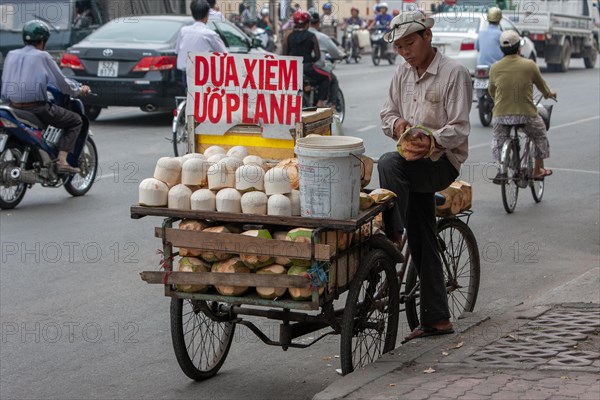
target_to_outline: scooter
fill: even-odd
[[[370,37],[372,51],[371,49],[372,60],[374,65],[377,66],[379,65],[381,59],[387,59],[390,65],[394,64],[396,59],[397,53],[393,51],[388,51],[388,43],[384,39],[384,35],[387,31],[385,27],[378,25],[376,25]]]
[[[13,108],[8,105],[0,105],[0,209],[11,209],[17,206],[23,198],[27,189],[38,183],[45,187],[57,187],[64,186],[67,192],[74,196],[82,196],[90,190],[96,177],[98,157],[96,146],[92,138],[93,134],[89,129],[89,121],[85,116],[83,103],[79,100],[63,94],[53,87],[48,87],[49,101],[82,115],[83,126],[76,140],[74,151],[67,158],[70,165],[79,167],[82,171],[75,175],[57,174],[56,161],[58,154],[58,144],[64,130],[45,125],[33,114],[22,109]]]
[[[361,29],[360,25],[351,25],[346,26],[344,33],[344,49],[347,55],[346,61],[349,65],[351,59],[354,59],[355,62],[358,63],[361,57],[360,53],[360,49],[357,42],[356,38],[354,36],[355,32]]]
[[[490,125],[492,118],[492,111],[494,106],[494,102],[488,91],[489,81],[489,65],[477,65],[475,71],[475,77],[473,82],[473,86],[478,104],[479,117],[482,124],[485,128]]]

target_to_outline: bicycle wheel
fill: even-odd
[[[529,141],[529,152],[528,163],[527,174],[529,178],[529,184],[532,194],[534,201],[537,203],[541,202],[543,196],[544,190],[544,181],[538,181],[533,179],[534,169],[534,156],[533,158],[534,150],[534,145],[533,141]]]
[[[477,298],[480,281],[480,263],[478,247],[475,236],[466,223],[456,218],[440,219],[437,224],[438,234],[438,242],[446,284],[451,321],[456,321],[465,312],[473,311]],[[406,279],[405,293],[409,293],[416,287],[414,295],[407,298],[406,305],[406,311],[408,323],[411,330],[415,329],[419,324],[419,281],[417,272],[411,260]]]
[[[502,152],[502,161],[501,159],[502,169],[507,176],[501,181],[502,199],[504,208],[507,213],[512,213],[516,207],[518,195],[517,175],[519,170],[519,155],[515,148],[512,140],[507,140],[504,145]]]
[[[174,350],[177,360],[182,370],[189,378],[200,381],[210,378],[216,374],[222,366],[226,358],[233,340],[235,328],[235,323],[220,317],[215,310],[219,303],[209,303],[202,301],[172,298],[170,310],[171,320],[171,333]]]
[[[374,361],[383,354],[395,348],[399,317],[399,295],[398,280],[395,269],[395,264],[385,250],[375,249],[370,251],[361,264],[350,286],[342,319],[341,340],[341,360],[342,374],[345,375]]]
[[[172,126],[172,138],[174,153],[175,157],[185,155],[188,151],[188,143],[187,126],[185,112],[185,101],[177,109],[177,114],[174,118]]]

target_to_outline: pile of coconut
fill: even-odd
[[[181,272],[192,272],[209,273],[213,272],[242,274],[246,273],[288,275],[307,275],[311,266],[309,260],[289,258],[278,256],[243,253],[234,254],[226,252],[188,248],[179,248],[179,260],[177,270]],[[313,231],[307,228],[297,228],[287,231],[275,231],[271,234],[270,230],[262,229],[239,232],[235,225],[227,226],[209,226],[205,222],[196,220],[182,220],[178,229],[187,230],[220,233],[236,233],[253,237],[274,240],[299,243],[310,243]],[[262,298],[271,300],[280,298],[287,294],[294,300],[310,300],[312,295],[311,288],[255,287],[255,291]],[[318,240],[322,243],[335,243],[342,251],[350,245],[352,235],[339,231],[324,232]],[[226,296],[242,296],[252,292],[253,288],[249,287],[215,285],[214,289],[220,294]],[[205,293],[211,290],[210,286],[178,284],[178,290],[188,292],[196,292]],[[321,287],[319,291],[320,295],[325,287]],[[284,243],[280,248],[286,248]]]
[[[293,158],[284,160],[273,166],[263,161],[261,157],[249,154],[245,146],[234,146],[227,151],[219,146],[210,146],[202,153],[193,153],[180,157],[161,157],[156,164],[153,178],[144,179],[139,185],[139,204],[144,206],[163,207],[185,210],[213,211],[267,215],[300,216],[300,201],[297,159]]]

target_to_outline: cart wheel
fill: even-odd
[[[473,311],[478,293],[480,277],[480,263],[478,247],[473,233],[466,223],[456,218],[439,220],[437,225],[438,233],[438,239],[448,294],[448,303],[452,321],[456,321],[465,312]],[[406,304],[406,311],[408,323],[411,331],[419,325],[419,281],[417,272],[411,259],[406,278],[405,292],[408,296],[416,285],[414,295],[409,295]]]
[[[341,366],[343,376],[374,361],[384,353],[391,351],[395,348],[399,316],[399,294],[398,281],[395,269],[395,262],[382,250],[376,249],[369,252],[361,264],[352,282],[350,287],[342,320],[341,341]]]
[[[202,301],[172,298],[170,311],[171,317],[171,335],[176,358],[182,370],[189,378],[200,381],[210,378],[216,374],[222,366],[227,356],[233,339],[235,328],[235,323],[228,321],[222,320],[211,310],[211,306],[217,307],[218,303],[209,303]]]

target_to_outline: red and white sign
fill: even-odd
[[[253,124],[262,127],[262,136],[266,138],[290,139],[289,130],[295,128],[295,123],[301,120],[302,100],[302,58],[285,56],[213,53],[196,53],[189,55],[187,70],[188,95],[186,115],[193,115],[197,124],[196,133],[222,135],[231,127],[238,124]]]

